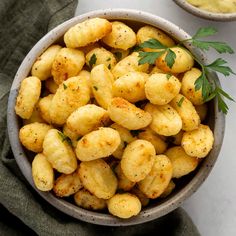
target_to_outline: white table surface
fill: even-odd
[[[236,153],[233,148],[236,146],[236,137],[233,136],[236,134],[236,103],[229,103],[230,110],[226,119],[226,131],[223,146],[219,157],[216,164],[208,178],[195,194],[186,201],[183,206],[192,218],[194,222],[203,236],[232,236],[236,235]],[[89,11],[93,10],[109,8],[131,8],[146,11],[158,15],[171,21],[178,25],[190,34],[194,34],[199,27],[206,26],[214,26],[219,30],[219,34],[214,38],[217,40],[226,41],[236,50],[236,22],[224,23],[210,21],[201,19],[191,15],[180,8],[172,0],[88,0],[79,0],[76,15],[82,14]],[[225,78],[220,76],[223,88],[236,98],[236,76]],[[236,72],[236,55],[222,55],[229,63],[232,69]],[[213,59],[215,54],[211,52],[208,56]]]

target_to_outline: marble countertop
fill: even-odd
[[[236,159],[235,152],[233,148],[236,138],[232,135],[236,134],[236,103],[229,103],[230,110],[226,118],[226,129],[224,141],[220,154],[215,166],[207,179],[195,194],[186,201],[183,206],[192,218],[194,222],[203,236],[232,236],[236,235],[236,181]],[[194,34],[199,27],[208,26],[213,26],[217,28],[219,32],[214,39],[227,42],[236,50],[236,22],[215,22],[201,19],[190,14],[181,9],[171,0],[134,0],[130,1],[124,0],[89,0],[80,0],[76,12],[77,15],[93,10],[109,8],[131,8],[149,12],[155,14],[173,22],[178,25],[190,34]],[[236,98],[236,77],[227,78],[220,77],[223,89]],[[236,55],[222,55],[229,63],[232,69],[236,72]],[[214,52],[210,52],[208,57],[213,59],[215,56]]]

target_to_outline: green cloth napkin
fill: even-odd
[[[7,102],[10,87],[15,74],[21,62],[27,53],[32,47],[46,32],[67,19],[73,17],[78,0],[0,0],[0,43],[1,47],[0,52],[0,153],[1,157],[0,166],[0,236],[29,235],[77,235],[81,236],[104,235],[124,236],[143,235],[170,235],[195,236],[199,234],[196,228],[189,217],[182,209],[178,209],[166,216],[151,222],[139,225],[127,227],[107,227],[94,225],[77,220],[64,214],[53,207],[40,197],[25,180],[17,166],[10,148],[9,142],[7,136],[6,122]]]

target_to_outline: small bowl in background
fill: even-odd
[[[236,19],[236,13],[216,13],[204,10],[203,10],[192,5],[185,0],[174,0],[175,3],[185,10],[194,15],[205,19],[216,21],[235,21]]]

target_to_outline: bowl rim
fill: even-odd
[[[177,39],[181,40],[191,37],[179,27],[167,20],[153,14],[137,10],[114,8],[116,9],[108,9],[93,11],[77,16],[61,24],[49,32],[35,44],[35,45],[25,57],[18,70],[13,81],[8,101],[7,118],[8,135],[14,156],[19,167],[26,179],[35,190],[48,202],[59,210],[73,217],[83,221],[95,224],[111,226],[123,226],[139,224],[153,220],[167,214],[181,205],[183,201],[195,192],[208,176],[219,154],[223,140],[225,127],[225,115],[217,110],[217,101],[214,100],[215,119],[214,136],[215,134],[214,153],[212,151],[203,162],[201,167],[196,174],[188,184],[172,197],[171,197],[161,204],[151,208],[142,210],[139,215],[125,220],[117,218],[108,214],[95,212],[83,209],[62,199],[57,198],[51,193],[39,191],[34,185],[31,172],[31,166],[18,137],[19,128],[18,118],[14,110],[16,98],[20,83],[28,74],[33,63],[37,57],[57,39],[61,37],[70,27],[89,18],[97,17],[101,17],[109,19],[132,20],[152,25],[161,29]],[[206,59],[203,54],[196,49],[188,42],[185,46],[190,49],[194,55],[196,55],[204,61]],[[212,72],[211,76],[215,79],[216,83],[220,86],[219,80],[216,74]]]
[[[217,13],[211,12],[204,10],[203,10],[192,5],[185,0],[174,0],[175,3],[183,9],[190,13],[194,15],[208,20],[217,21],[224,21],[222,22],[232,21],[236,20],[236,12],[234,13]]]

